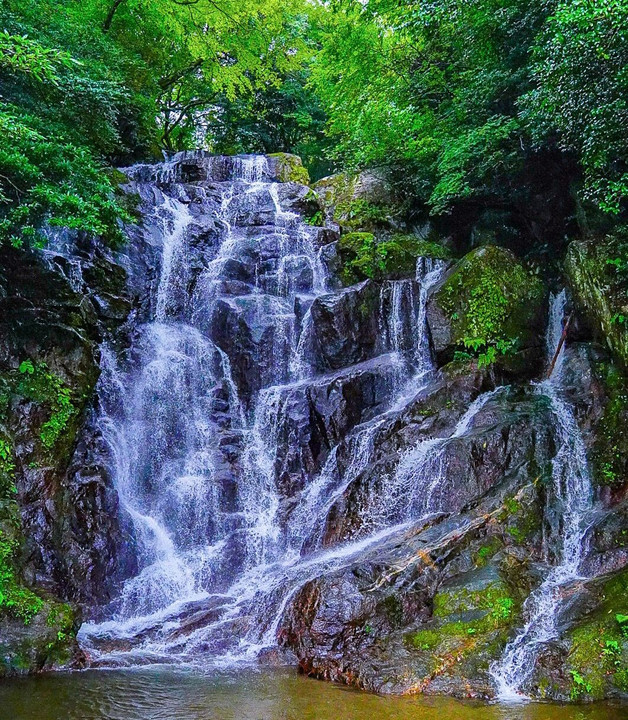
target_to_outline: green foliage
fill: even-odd
[[[56,84],[60,83],[57,71],[63,67],[70,68],[75,62],[68,53],[52,48],[43,47],[40,43],[31,39],[26,35],[11,35],[4,29],[0,34],[0,67],[15,72],[31,75],[37,80],[41,82],[47,81]]]
[[[51,412],[49,419],[42,426],[40,432],[40,438],[44,446],[49,449],[53,447],[68,427],[70,421],[77,411],[72,401],[70,389],[66,386],[61,378],[50,372],[45,362],[34,365],[29,359],[21,363],[19,370],[21,376],[16,387],[17,392],[24,397],[47,406]]]
[[[44,228],[58,226],[82,230],[100,235],[113,244],[119,243],[123,238],[117,220],[129,218],[114,196],[114,189],[100,166],[86,148],[76,146],[39,131],[40,120],[22,112],[16,106],[0,105],[0,131],[6,142],[0,150],[0,244],[7,241],[17,247],[24,245],[41,245],[45,243]]]
[[[13,481],[13,476],[15,468],[15,464],[13,458],[13,449],[9,440],[5,438],[0,437],[0,497],[4,497],[8,496],[10,492],[15,492],[15,487]]]
[[[72,401],[70,390],[60,378],[50,371],[45,363],[36,363],[26,358],[15,371],[0,375],[0,615],[4,612],[21,620],[27,625],[44,606],[44,600],[26,586],[20,576],[22,539],[20,514],[16,498],[16,489],[14,481],[15,462],[12,443],[9,435],[2,432],[3,427],[10,429],[12,423],[11,412],[11,402],[20,398],[25,398],[39,405],[49,413],[48,418],[41,425],[39,435],[43,448],[49,452],[64,437],[77,410]],[[64,631],[64,637],[58,642],[69,640],[68,631]]]
[[[44,244],[48,226],[61,226],[98,234],[114,244],[121,241],[120,220],[131,220],[108,173],[104,171],[107,162],[131,161],[139,157],[154,157],[161,146],[168,151],[202,145],[210,147],[221,142],[216,126],[229,121],[228,108],[237,102],[274,108],[272,117],[262,110],[256,127],[261,134],[262,114],[269,129],[279,124],[267,143],[273,145],[284,129],[288,137],[282,143],[287,150],[320,142],[322,115],[312,94],[306,90],[303,63],[311,53],[304,39],[308,25],[307,4],[300,0],[197,0],[188,3],[175,0],[123,0],[72,2],[65,0],[4,0],[0,9],[0,84],[0,133],[5,140],[0,151],[0,243],[9,242],[16,246]]]
[[[502,197],[511,190],[510,178],[519,171],[527,155],[516,100],[530,88],[525,71],[529,47],[546,17],[545,3],[516,0],[440,0],[434,3],[407,3],[396,0],[373,0],[367,4],[351,0],[340,0],[329,15],[322,33],[322,49],[313,66],[313,82],[329,115],[329,131],[337,141],[337,154],[353,166],[390,165],[403,167],[412,177],[414,190],[438,212],[446,211],[453,202]]]
[[[534,87],[522,101],[523,116],[533,131],[536,139],[541,140],[557,132],[560,145],[564,150],[578,152],[584,172],[584,197],[608,212],[618,214],[628,196],[628,151],[626,143],[626,128],[628,124],[628,3],[624,0],[561,0],[549,17],[534,44],[531,72]]]
[[[309,72],[306,66],[292,71],[277,80],[277,84],[255,88],[249,96],[239,95],[232,100],[225,97],[219,100],[220,110],[211,116],[207,127],[209,148],[216,153],[258,153],[269,154],[279,152],[292,153],[300,157],[315,179],[331,172],[331,164],[324,158],[329,142],[324,133],[326,118],[318,98],[308,83]],[[309,41],[306,35],[304,41]]]
[[[625,212],[628,189],[628,159],[625,129],[628,125],[628,5],[625,0],[438,0],[428,3],[393,0],[337,0],[321,15],[320,50],[312,65],[312,82],[328,115],[328,133],[336,141],[333,156],[351,167],[392,166],[414,194],[439,215],[463,206],[470,210],[482,207],[532,213],[531,204],[539,187],[545,187],[550,204],[556,189],[542,184],[551,174],[580,191],[580,199],[610,214]]]
[[[377,239],[373,233],[365,232],[353,232],[342,236],[338,244],[338,250],[342,263],[340,274],[345,285],[351,285],[366,279],[383,280],[387,278],[400,278],[414,276],[418,257],[448,258],[448,251],[442,246],[434,242],[423,240],[416,236],[408,235],[395,235],[386,239]]]
[[[511,255],[497,247],[487,247],[474,252],[462,260],[446,282],[438,296],[442,306],[452,319],[456,341],[467,351],[472,351],[477,355],[480,366],[490,365],[500,356],[514,353],[520,345],[526,327],[538,309],[543,295],[542,283],[523,268]]]
[[[592,693],[592,686],[577,670],[569,670],[573,680],[573,686],[571,692],[571,699],[574,700],[578,699],[583,693]]]

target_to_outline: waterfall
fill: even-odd
[[[562,520],[559,527],[551,527],[544,539],[544,553],[548,561],[556,554],[556,563],[549,571],[541,585],[529,596],[524,605],[525,625],[508,645],[501,660],[492,666],[491,671],[499,699],[508,700],[526,699],[521,689],[534,671],[535,662],[544,644],[558,637],[557,619],[561,603],[562,590],[570,583],[581,578],[580,568],[587,549],[588,521],[592,506],[592,488],[583,438],[576,420],[574,409],[563,395],[564,347],[557,360],[551,377],[536,386],[536,391],[549,400],[554,418],[557,451],[552,463],[552,486],[546,503],[561,510]],[[552,358],[561,338],[567,299],[565,290],[551,298],[550,311],[546,341],[548,364]]]
[[[254,660],[262,648],[273,645],[286,606],[305,582],[348,565],[435,508],[443,473],[433,477],[427,470],[440,462],[439,449],[465,431],[492,394],[479,397],[447,438],[431,439],[405,456],[380,503],[381,513],[363,512],[361,530],[327,548],[322,535],[330,510],[372,462],[378,433],[432,378],[434,371],[426,314],[429,289],[442,277],[446,263],[419,258],[415,279],[383,282],[380,303],[382,331],[375,364],[363,363],[385,389],[383,401],[327,450],[319,469],[299,487],[285,491],[279,468],[281,454],[293,441],[290,410],[317,383],[342,384],[349,367],[330,375],[316,374],[305,353],[315,327],[311,306],[330,291],[318,228],[309,226],[292,208],[290,190],[272,180],[266,157],[215,158],[191,156],[208,178],[186,185],[176,159],[157,168],[138,166],[129,172],[152,208],[145,221],[162,245],[148,314],[128,355],[118,358],[105,347],[99,392],[102,409],[100,425],[109,449],[111,470],[122,511],[134,530],[138,569],[98,618],[83,625],[79,637],[94,661],[107,666],[161,661],[226,665]],[[433,502],[414,501],[400,512],[402,493],[423,498],[426,488]],[[417,453],[426,455],[423,471],[415,465]]]

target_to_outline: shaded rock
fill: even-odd
[[[624,368],[628,366],[628,334],[626,324],[617,320],[619,315],[628,314],[625,291],[614,266],[608,264],[608,260],[613,258],[615,250],[610,240],[604,241],[597,239],[593,241],[573,241],[569,246],[565,263],[566,271],[577,307],[587,317],[597,336],[604,344],[608,346],[617,360]]]
[[[439,364],[450,361],[456,351],[477,352],[483,353],[487,362],[496,361],[507,372],[517,374],[533,374],[538,371],[543,351],[543,339],[545,290],[539,280],[527,273],[510,252],[498,247],[490,246],[474,250],[455,265],[433,291],[428,303],[427,314],[432,340]]]
[[[275,472],[282,497],[287,498],[303,488],[321,469],[331,450],[356,426],[368,420],[389,403],[392,388],[398,385],[406,370],[405,365],[398,355],[385,355],[324,376],[272,391],[274,395],[272,424],[275,428],[277,453],[275,461]]]
[[[369,170],[355,175],[343,173],[324,178],[315,183],[313,188],[320,198],[328,221],[339,224],[345,230],[359,230],[370,231],[374,229],[398,228],[398,220],[394,217],[396,200],[392,185],[385,173]]]
[[[381,319],[379,314],[380,288],[369,280],[361,284],[333,294],[325,295],[316,299],[311,306],[312,329],[307,341],[305,356],[310,365],[317,371],[326,372],[362,362],[379,354],[385,350],[380,331],[380,323]]]
[[[85,659],[77,644],[75,636],[80,624],[80,617],[68,606],[46,600],[37,614],[27,624],[19,619],[14,619],[0,612],[0,678],[48,670],[72,667],[76,669],[84,665]]]

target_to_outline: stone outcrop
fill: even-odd
[[[216,157],[204,152],[185,152],[162,164],[129,168],[126,189],[143,221],[128,228],[129,244],[115,251],[88,237],[62,234],[44,252],[0,251],[0,676],[85,663],[75,638],[83,610],[96,620],[112,616],[124,580],[141,578],[140,540],[114,486],[105,418],[127,419],[98,377],[120,363],[144,389],[129,416],[143,433],[142,492],[149,496],[160,481],[166,494],[152,499],[178,521],[168,537],[187,551],[196,548],[189,528],[216,535],[216,555],[207,555],[211,591],[182,606],[175,622],[147,624],[120,652],[155,639],[176,653],[194,636],[194,652],[223,652],[259,627],[268,630],[277,607],[277,642],[287,657],[308,675],[383,693],[436,693],[487,698],[495,692],[488,669],[526,621],[525,599],[546,578],[550,561],[543,539],[560,525],[563,508],[552,500],[552,461],[557,456],[556,412],[537,384],[544,374],[547,289],[508,250],[493,246],[476,248],[454,261],[442,245],[399,232],[398,200],[387,178],[374,173],[326,178],[312,188],[302,163],[292,155]],[[579,242],[571,245],[567,263],[577,314],[567,338],[562,392],[572,406],[597,482],[583,569],[590,579],[566,583],[558,620],[560,638],[546,642],[524,689],[536,696],[562,700],[598,699],[627,692],[628,621],[625,535],[628,511],[624,421],[627,416],[623,375],[606,351],[625,363],[623,324],[612,320],[601,250]],[[286,555],[260,566],[272,579],[270,589],[231,599],[232,583],[267,545],[286,540]],[[183,217],[186,227],[176,239],[180,262],[166,297],[155,292],[164,275],[163,236]],[[171,323],[161,330],[160,383],[137,361],[156,341],[158,304]],[[447,260],[441,279],[425,296],[415,271],[417,256]],[[264,454],[264,480],[241,500],[258,454]],[[247,523],[268,494],[277,502],[247,536]],[[159,433],[139,413],[151,402],[160,414]],[[184,493],[198,476],[209,481],[189,502]],[[426,326],[418,316],[419,303],[426,302]],[[215,623],[218,635],[198,638]],[[190,467],[181,456],[199,451]]]
[[[496,361],[507,370],[532,374],[538,371],[544,348],[543,328],[546,293],[540,280],[526,272],[511,253],[503,248],[487,246],[472,251],[451,268],[435,290],[428,305],[428,317],[434,349],[439,362],[444,363],[453,359],[455,352],[481,351],[490,363]]]

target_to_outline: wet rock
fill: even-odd
[[[547,426],[547,411],[536,398],[515,402],[497,397],[479,410],[468,430],[459,435],[461,416],[451,427],[452,408],[448,388],[442,386],[431,402],[421,399],[400,417],[390,420],[379,428],[373,441],[374,450],[369,465],[351,482],[343,495],[330,510],[323,537],[323,545],[330,545],[353,536],[361,531],[369,516],[386,518],[390,524],[431,512],[456,512],[472,500],[481,496],[509,475],[521,473],[525,477],[546,473],[552,445]],[[437,407],[443,400],[445,405],[441,415]],[[412,488],[410,496],[405,487]]]
[[[545,292],[539,280],[526,272],[509,251],[494,245],[473,250],[453,267],[431,293],[427,310],[428,322],[435,351],[440,364],[451,361],[456,351],[484,352],[487,362],[498,362],[508,373],[529,375],[539,371],[543,353]]]
[[[46,670],[68,668],[77,669],[85,665],[85,658],[78,646],[75,636],[80,624],[80,617],[74,614],[70,607],[47,599],[37,614],[26,623],[0,612],[0,679],[8,677]]]
[[[292,496],[320,472],[331,450],[356,426],[366,421],[383,409],[389,401],[391,390],[406,373],[405,363],[399,356],[386,354],[343,370],[279,389],[274,398],[273,424],[275,428],[277,453],[275,461],[275,472],[282,496],[287,498]]]
[[[316,371],[327,372],[358,363],[374,357],[385,350],[380,332],[381,320],[379,313],[380,288],[369,280],[361,284],[336,293],[316,298],[311,307],[312,330],[307,340],[305,355],[308,362]]]
[[[577,600],[576,612],[572,614],[570,628],[559,641],[550,641],[538,659],[534,673],[529,682],[529,689],[537,695],[551,700],[588,702],[609,697],[625,697],[628,687],[626,676],[626,666],[628,658],[628,641],[622,628],[628,579],[628,573],[624,569],[588,582],[579,592],[577,587],[570,589]]]
[[[609,259],[615,257],[616,251],[611,240],[596,239],[592,241],[573,241],[568,248],[565,266],[577,307],[589,321],[600,341],[609,347],[617,361],[625,368],[628,364],[628,335],[625,324],[617,321],[617,316],[628,311],[626,304],[625,291],[618,279],[615,268],[607,263]]]

